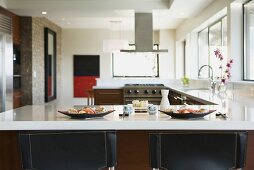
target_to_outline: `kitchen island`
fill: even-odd
[[[203,108],[217,111],[203,118],[205,119],[189,120],[185,120],[173,119],[169,116],[161,113],[154,115],[149,115],[146,113],[139,113],[125,118],[119,117],[123,109],[121,105],[104,106],[109,109],[113,109],[116,111],[102,118],[92,119],[70,119],[69,117],[57,112],[59,110],[66,110],[72,106],[62,106],[53,104],[25,106],[17,109],[4,112],[0,114],[0,127],[1,143],[0,147],[3,152],[9,154],[1,154],[0,160],[5,160],[0,166],[11,169],[20,169],[20,162],[18,144],[18,136],[19,132],[28,131],[53,131],[107,130],[115,130],[117,133],[118,164],[117,169],[126,169],[135,167],[139,169],[149,169],[148,136],[150,132],[159,131],[249,131],[247,164],[246,169],[254,169],[253,161],[253,156],[254,150],[253,146],[254,140],[253,134],[254,128],[254,109],[252,105],[253,99],[249,96],[240,96],[230,91],[226,94],[217,94],[213,93],[208,90],[179,89],[173,88],[172,89],[187,96],[194,97],[200,100],[215,103],[214,105],[189,106],[195,108]],[[227,118],[215,115],[219,112],[226,113]],[[170,106],[176,109],[182,106]],[[133,163],[131,160],[135,160]]]
[[[118,115],[122,113],[123,107],[122,105],[110,106],[103,106],[110,110],[114,110],[116,111],[102,118],[90,119],[72,119],[58,112],[58,110],[67,110],[73,106],[40,105],[33,105],[31,106],[25,106],[17,109],[4,112],[0,114],[0,130],[254,130],[254,109],[250,106],[245,106],[245,110],[242,111],[229,109],[226,113],[227,118],[216,116],[218,112],[224,113],[225,109],[221,105],[192,106],[188,106],[194,108],[204,108],[210,110],[217,110],[202,119],[192,120],[174,119],[167,115],[159,112],[155,115],[150,115],[146,113],[139,113],[123,118]],[[171,106],[171,107],[176,109],[182,106]],[[79,108],[83,106],[75,106]]]

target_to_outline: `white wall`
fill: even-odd
[[[168,53],[161,53],[160,56],[159,60],[160,68],[160,78],[163,79],[170,79],[175,78],[175,39],[175,30],[171,30],[167,29],[168,30],[160,30],[159,33],[159,40],[160,48],[163,49],[168,49]]]
[[[73,98],[73,54],[96,54],[100,55],[100,82],[104,81],[114,84],[114,82],[118,80],[112,78],[112,67],[111,54],[102,52],[102,43],[104,39],[110,38],[110,31],[108,30],[74,29],[64,29],[62,33],[62,42],[63,50],[62,69],[63,77],[62,92],[62,96],[59,101],[60,103],[79,104],[85,104],[86,100],[82,98]],[[160,60],[160,79],[169,79],[175,77],[175,30],[162,30],[160,31],[155,31],[154,37],[155,43],[159,43],[161,48],[165,48],[169,50],[169,53],[161,55]],[[122,39],[128,39],[130,43],[134,43],[134,31],[129,31],[127,32],[122,32]],[[155,84],[159,79],[154,79]],[[134,78],[133,81],[137,81]],[[154,80],[148,80],[151,82]]]
[[[83,54],[87,55],[91,54],[96,55],[100,55],[100,77],[108,79],[111,78],[111,57],[110,53],[103,53],[102,48],[103,40],[110,37],[110,32],[106,30],[72,29],[64,29],[62,33],[63,40],[62,41],[63,50],[62,71],[63,74],[62,97],[60,100],[61,103],[79,104],[85,104],[85,99],[81,98],[73,98],[73,54]],[[133,42],[133,38],[131,32],[127,32],[123,34],[123,38],[129,37],[131,43]]]
[[[6,5],[5,0],[0,0],[0,6],[4,7],[5,9],[6,7]]]
[[[226,7],[232,2],[235,0],[216,0],[209,5],[209,6],[196,16],[187,20],[180,25],[176,30],[176,38],[177,42],[179,40],[185,39],[185,36],[189,33],[190,33],[205,22],[212,17],[217,13],[222,10]]]

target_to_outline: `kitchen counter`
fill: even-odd
[[[149,115],[146,113],[136,113],[135,115],[123,118],[119,116],[123,109],[123,105],[105,106],[109,109],[114,109],[115,112],[100,118],[83,120],[71,119],[69,117],[57,112],[59,110],[66,110],[72,106],[63,106],[51,104],[26,106],[5,112],[0,114],[0,134],[4,142],[0,149],[4,150],[3,155],[13,154],[7,162],[5,157],[1,159],[9,166],[13,165],[14,159],[20,167],[19,159],[18,138],[20,131],[25,130],[31,131],[36,130],[54,130],[58,131],[81,130],[117,130],[117,134],[118,168],[123,167],[127,169],[134,169],[129,165],[135,165],[137,158],[141,158],[138,163],[140,169],[147,169],[149,166],[149,139],[149,133],[152,131],[173,131],[177,130],[184,131],[218,131],[232,131],[247,130],[249,135],[248,138],[248,146],[246,159],[246,170],[254,170],[253,157],[254,150],[252,146],[254,141],[254,110],[252,92],[245,96],[240,95],[236,92],[229,91],[225,94],[220,94],[212,93],[208,90],[203,90],[174,88],[170,88],[184,95],[190,96],[204,101],[208,101],[215,104],[211,105],[189,106],[195,108],[217,109],[217,111],[201,119],[193,120],[184,120],[174,119],[162,113],[155,115]],[[216,112],[226,113],[229,118],[216,117]],[[177,109],[183,106],[172,106],[170,107]],[[129,153],[127,158],[120,155],[125,155]],[[148,156],[144,158],[144,153]],[[13,142],[10,144],[10,139]]]
[[[124,87],[122,86],[93,86],[93,89],[121,89]]]
[[[209,90],[202,90],[174,88],[170,87],[171,90],[174,90],[182,94],[202,100],[208,101],[216,105],[189,106],[196,108],[216,109],[217,111],[207,116],[203,119],[193,120],[182,120],[174,119],[162,113],[151,116],[146,113],[136,113],[135,115],[124,118],[118,116],[122,113],[122,105],[114,106],[104,106],[117,111],[102,118],[82,120],[71,119],[68,117],[57,112],[59,110],[66,110],[73,106],[60,106],[52,104],[52,105],[44,104],[46,105],[31,105],[0,113],[0,130],[113,130],[188,130],[254,130],[254,108],[253,103],[254,101],[252,96],[241,96],[231,91],[221,94],[213,93]],[[227,119],[220,117],[215,117],[217,112],[225,113],[228,117]],[[170,106],[177,109],[182,106],[174,106]]]
[[[191,97],[198,100],[206,102],[212,104],[222,105],[231,106],[230,104],[235,103],[237,103],[236,107],[237,106],[243,105],[252,106],[254,101],[254,91],[250,91],[248,94],[244,94],[236,90],[228,90],[224,93],[212,92],[211,90],[204,88],[197,88],[171,87],[167,87],[171,90],[175,91],[188,97]]]
[[[172,119],[171,117],[161,113],[151,116],[146,113],[136,113],[135,115],[124,118],[118,116],[122,111],[122,106],[104,106],[117,111],[102,118],[82,120],[72,119],[56,111],[59,110],[66,110],[70,107],[65,106],[45,105],[34,105],[32,106],[25,106],[17,109],[4,112],[0,114],[0,130],[113,130],[183,130],[254,130],[254,108],[247,106],[241,109],[231,109],[225,110],[221,105],[197,106],[191,106],[198,108],[200,107],[208,109],[217,109],[217,111],[227,111],[228,120],[214,115],[215,113],[210,114],[203,119],[193,120],[184,120]],[[173,106],[172,107],[178,108],[181,106]]]

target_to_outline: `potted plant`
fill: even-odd
[[[189,78],[185,76],[181,78],[181,79],[183,86],[188,87],[190,82]]]

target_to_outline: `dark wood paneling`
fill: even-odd
[[[117,165],[116,170],[149,170],[151,169],[149,165],[149,140],[148,131],[118,131],[117,134]]]
[[[116,170],[152,170],[149,166],[149,140],[148,131],[117,131],[117,165]],[[14,131],[0,131],[0,170],[21,170],[21,163],[18,146],[18,132]],[[248,142],[247,157],[246,164],[246,168],[243,170],[254,170],[254,131],[249,131]]]
[[[18,143],[18,132],[10,131],[0,131],[0,170],[21,170],[21,162],[19,154]]]
[[[13,32],[13,43],[17,45],[20,45],[21,40],[20,35],[20,17],[16,15],[13,15],[12,18],[12,22],[13,26],[12,24]]]
[[[246,164],[246,168],[243,170],[254,170],[254,131],[249,131],[248,134],[247,152]]]
[[[0,6],[0,13],[10,17],[12,18],[12,22],[13,38],[13,42],[14,44],[19,45],[21,41],[20,34],[20,17],[17,15],[11,12]]]
[[[22,106],[22,95],[21,90],[14,90],[13,95],[13,107],[14,109]]]

